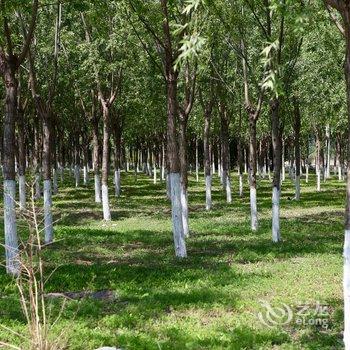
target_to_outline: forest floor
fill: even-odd
[[[94,203],[93,183],[88,187],[74,188],[74,180],[66,174],[65,183],[54,200],[56,242],[44,250],[43,257],[47,276],[53,272],[45,287],[47,292],[114,291],[116,300],[97,300],[89,298],[66,301],[54,332],[64,331],[60,341],[68,340],[67,350],[91,350],[103,345],[116,346],[124,350],[139,349],[270,349],[342,349],[342,255],[345,184],[334,179],[322,184],[322,192],[316,192],[315,178],[313,174],[307,186],[302,178],[302,193],[300,202],[293,201],[293,184],[288,178],[283,185],[281,203],[281,228],[283,243],[277,244],[271,243],[271,188],[268,179],[259,181],[258,200],[260,227],[256,233],[251,233],[249,214],[249,192],[245,177],[245,198],[238,197],[238,177],[233,175],[233,204],[227,205],[216,174],[214,175],[213,210],[208,213],[205,208],[204,180],[197,183],[191,174],[189,196],[191,237],[187,240],[188,258],[181,261],[175,259],[171,229],[169,202],[165,196],[164,184],[153,184],[153,180],[140,174],[136,182],[133,174],[122,173],[122,198],[115,199],[111,190],[112,222],[107,224],[102,221],[101,206]],[[0,274],[0,324],[20,333],[25,332],[25,324],[19,303],[17,288],[1,267]],[[0,339],[21,345],[21,338],[0,327]],[[59,313],[62,299],[48,301],[52,320]],[[265,305],[273,307],[267,315]],[[25,229],[18,225],[22,235]]]

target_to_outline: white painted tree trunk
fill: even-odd
[[[296,176],[295,183],[295,200],[299,201],[300,199],[300,176]]]
[[[306,169],[305,182],[308,183],[309,181],[309,166],[310,165],[306,164]]]
[[[40,173],[36,173],[35,176],[35,199],[40,199],[41,197],[41,190],[40,183],[41,177]]]
[[[172,173],[168,175],[170,184],[171,192],[172,216],[173,235],[174,239],[175,253],[176,257],[183,258],[187,257],[186,245],[185,241],[185,237],[183,229],[182,211],[181,198],[181,190],[180,173]]]
[[[121,191],[121,174],[120,169],[116,169],[118,170],[115,170],[114,175],[115,191],[115,195],[116,197],[120,197]]]
[[[262,175],[264,180],[265,179],[267,175],[267,172],[266,165],[265,163],[262,170]]]
[[[19,206],[22,211],[26,209],[26,182],[25,175],[21,175],[20,177],[19,175]]]
[[[280,191],[277,187],[273,187],[272,200],[272,241],[276,243],[280,241]]]
[[[53,169],[53,194],[57,194],[58,192],[58,177],[57,170],[55,169]]]
[[[255,188],[251,186],[250,189],[250,199],[251,217],[251,227],[252,231],[257,231],[258,227],[258,222],[257,207],[257,203],[256,188]]]
[[[105,221],[110,221],[111,219],[111,217],[109,205],[109,201],[108,186],[104,184],[102,184],[102,199],[103,213],[103,217]]]
[[[16,220],[15,202],[16,190],[16,184],[15,180],[4,180],[3,184],[4,188],[4,225],[5,243],[6,265],[6,269],[7,273],[15,276],[19,274],[20,265],[19,263],[18,246],[18,242]]]
[[[208,175],[207,175],[205,179],[206,189],[206,210],[211,210],[212,206],[212,196],[211,192],[212,182],[212,176]]]
[[[84,165],[83,172],[83,181],[85,186],[87,186],[89,181],[89,178],[88,169],[87,165]]]
[[[317,190],[318,192],[321,191],[321,171],[319,168],[317,171]]]
[[[97,174],[94,175],[95,194],[95,202],[97,203],[101,203],[101,187],[100,176]]]
[[[156,165],[154,162],[153,173],[153,181],[155,185],[157,182],[157,170]]]
[[[326,130],[327,148],[327,164],[325,178],[330,178],[330,126],[328,125],[326,126]]]
[[[283,143],[282,150],[282,158],[281,162],[282,172],[282,182],[285,181],[285,160],[284,149],[284,145]]]
[[[227,172],[226,177],[225,183],[226,193],[226,197],[227,203],[232,203],[232,199],[231,182],[230,177]]]
[[[62,164],[59,169],[60,169],[60,179],[62,183],[64,180],[64,168]]]
[[[77,165],[76,165],[74,170],[75,180],[75,187],[79,187],[80,177],[80,167]]]
[[[181,201],[182,211],[183,231],[183,232],[186,238],[187,237],[189,236],[189,227],[188,208],[188,199],[187,190],[181,183]]]
[[[344,262],[343,275],[343,284],[344,306],[344,330],[343,339],[345,346],[345,350],[350,350],[350,230],[345,230],[345,237],[343,253]]]
[[[52,193],[51,180],[44,180],[44,221],[45,229],[44,227],[45,235],[45,243],[51,243],[53,240],[53,228],[52,207]]]
[[[198,140],[196,140],[196,161],[195,159],[196,163],[196,182],[200,181],[199,180],[199,167],[198,152]]]
[[[161,175],[161,180],[164,181],[165,179],[165,168],[164,164],[162,164]]]
[[[215,175],[216,171],[215,162],[214,157],[214,153],[213,155],[212,170],[212,174]]]
[[[239,174],[239,196],[242,197],[243,197],[243,175],[241,174]]]
[[[148,148],[147,153],[147,160],[146,167],[147,167],[146,169],[148,176],[152,176],[152,171],[150,163],[151,156]]]

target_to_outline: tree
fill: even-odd
[[[18,78],[18,71],[20,66],[26,58],[33,36],[36,23],[39,0],[33,0],[31,17],[28,32],[24,39],[21,50],[17,54],[14,49],[13,39],[10,28],[10,19],[14,12],[14,6],[6,0],[2,0],[0,4],[1,12],[1,22],[3,30],[0,41],[0,73],[4,82],[5,88],[5,113],[3,133],[3,164],[4,186],[4,224],[6,259],[6,268],[8,273],[15,275],[19,273],[19,267],[17,259],[18,249],[18,242],[16,224],[15,201],[16,186],[15,179],[15,123],[17,118]]]

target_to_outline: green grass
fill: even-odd
[[[189,195],[191,237],[187,240],[188,258],[182,261],[175,259],[172,239],[169,204],[164,194],[164,184],[153,185],[152,179],[140,175],[136,182],[132,174],[122,176],[123,193],[121,199],[115,199],[111,190],[112,223],[107,224],[102,221],[101,207],[94,203],[93,185],[76,189],[66,173],[66,181],[54,199],[56,243],[45,250],[44,257],[46,275],[56,270],[46,286],[48,292],[95,290],[113,290],[119,295],[115,302],[87,300],[68,302],[55,330],[64,329],[69,338],[69,349],[93,349],[103,345],[116,346],[128,349],[342,349],[342,293],[341,288],[342,268],[343,215],[345,185],[334,179],[322,184],[322,192],[317,193],[314,175],[307,186],[302,179],[302,195],[300,203],[290,200],[293,195],[293,186],[289,179],[283,185],[281,204],[281,228],[283,243],[277,244],[271,243],[271,188],[268,180],[259,180],[258,201],[260,226],[257,233],[250,231],[248,186],[245,178],[245,198],[238,198],[238,177],[233,175],[233,204],[227,205],[216,175],[214,181],[213,210],[206,213],[204,204],[205,198],[203,179],[197,184],[191,176]],[[269,328],[258,320],[257,313],[264,310],[260,300],[268,301],[274,306],[289,305],[295,312],[298,305],[309,303],[314,306],[318,301],[329,306],[329,328],[325,330],[317,326],[298,325],[294,322]],[[14,284],[0,269],[0,319],[2,324],[24,332],[25,326]],[[16,337],[0,329],[0,339],[20,343]],[[53,315],[60,309],[56,300],[51,306]]]

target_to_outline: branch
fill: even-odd
[[[145,27],[151,34],[160,46],[162,46],[165,50],[165,45],[150,25],[143,16],[139,13],[135,7],[132,2],[132,0],[129,0],[129,3],[132,9],[136,14],[138,18],[143,24]]]
[[[93,64],[93,66],[95,77],[98,93],[98,97],[101,101],[102,104],[105,105],[104,97],[102,91],[101,85],[99,77],[99,73],[95,64]],[[86,21],[83,13],[81,11],[81,17],[85,31],[85,34],[86,42],[91,45],[92,40],[91,39],[91,35],[89,31],[89,28]]]
[[[3,19],[4,23],[4,32],[6,39],[8,51],[9,56],[13,57],[13,46],[12,42],[10,29],[8,23],[8,19],[4,15]],[[4,3],[5,2],[1,1],[1,10],[4,11],[5,11],[4,7]]]
[[[327,5],[334,8],[340,12],[343,12],[344,10],[344,5],[342,1],[338,0],[325,0],[326,5]]]
[[[160,66],[148,48],[146,44],[143,40],[129,17],[127,15],[126,17],[132,28],[136,36],[139,40],[143,48],[152,61],[159,70],[165,79],[165,77],[164,73],[165,69],[163,59],[162,61],[163,67]]]
[[[345,31],[342,25],[336,17],[334,13],[331,10],[330,5],[326,4],[326,8],[332,21],[333,21],[336,26],[341,34],[345,37]]]
[[[191,79],[192,83],[190,88],[189,88],[187,101],[187,105],[185,109],[185,115],[188,116],[192,110],[195,96],[196,85],[197,73],[197,61],[193,70],[193,71]]]
[[[270,37],[268,32],[262,23],[255,11],[254,8],[250,2],[251,1],[245,0],[246,3],[250,9],[254,17],[258,23],[258,24],[262,30],[264,35],[268,41],[269,39],[270,41]]]
[[[261,88],[258,101],[256,110],[254,114],[254,119],[257,120],[260,114],[265,93],[265,91],[263,87],[261,87]]]
[[[18,65],[20,65],[24,60],[28,52],[33,36],[36,24],[38,9],[39,4],[39,0],[33,0],[32,11],[31,19],[29,27],[25,41],[20,54],[19,53],[18,61]]]

